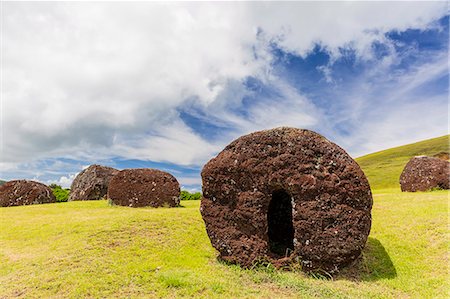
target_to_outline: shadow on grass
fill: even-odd
[[[369,237],[366,246],[363,251],[361,256],[354,262],[340,272],[335,279],[346,279],[360,281],[375,281],[381,279],[394,279],[397,275],[396,270],[388,254],[379,240]]]
[[[319,273],[303,273],[300,268],[290,268],[291,271],[300,273],[317,279],[332,280],[369,281],[376,281],[382,279],[392,279],[397,277],[397,273],[392,261],[384,247],[379,240],[369,237],[362,253],[354,262],[345,267],[338,273],[334,275]],[[220,264],[255,273],[261,271],[269,274],[280,273],[284,272],[283,269],[278,269],[269,262],[262,261],[258,262],[248,269],[242,268],[237,264],[221,259],[219,254],[216,259]]]

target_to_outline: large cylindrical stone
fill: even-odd
[[[126,169],[121,171],[112,178],[108,190],[108,197],[114,204],[123,206],[138,207],[143,207],[148,206],[155,207],[166,206],[173,207],[179,205],[180,197],[180,187],[178,182],[174,176],[166,172],[154,169]]]
[[[341,148],[320,135],[308,130],[283,127],[269,130],[257,132],[238,138],[205,165],[202,171],[203,191],[201,211],[212,244],[219,252],[221,259],[247,267],[258,261],[265,260],[277,265],[300,262],[305,271],[322,270],[332,273],[357,258],[364,247],[370,231],[371,219],[372,197],[368,181],[357,163]]]
[[[13,180],[6,183],[0,186],[0,206],[4,207],[36,204],[51,203],[56,202],[56,199],[51,190],[48,186],[38,182],[26,180]]]

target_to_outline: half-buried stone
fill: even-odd
[[[52,203],[56,202],[56,199],[49,187],[41,183],[33,181],[27,180],[14,180],[5,183],[0,186],[0,206],[4,207],[26,205],[37,204]]]
[[[173,207],[178,206],[180,201],[180,187],[178,182],[174,176],[166,172],[154,169],[126,169],[118,172],[111,180],[108,190],[108,197],[113,204],[124,206],[137,207],[146,207],[144,206],[159,207],[164,206]]]
[[[368,181],[357,163],[341,148],[318,134],[308,130],[282,127],[270,130],[262,131],[243,136],[234,141],[205,165],[202,171],[203,193],[201,204],[201,213],[206,225],[207,233],[213,245],[219,252],[221,259],[248,267],[259,261],[267,261],[276,266],[283,266],[300,262],[304,271],[323,271],[334,273],[357,258],[366,244],[371,225],[372,197]]]
[[[69,201],[82,200],[99,200],[104,198],[107,194],[108,186],[112,177],[119,172],[118,170],[110,167],[98,165],[91,165],[78,174],[74,180],[71,186],[69,198]]]
[[[404,191],[414,192],[419,191],[426,191],[434,188],[443,189],[450,189],[450,162],[436,157],[416,156],[411,159],[406,165],[400,177],[401,190]]]

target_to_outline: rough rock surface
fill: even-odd
[[[173,207],[179,205],[180,199],[180,187],[178,181],[169,173],[154,169],[126,169],[121,171],[111,179],[108,191],[108,197],[114,204],[123,206],[138,207],[150,206],[154,207],[167,206]]]
[[[13,180],[6,183],[0,186],[0,206],[4,207],[36,204],[51,203],[56,202],[56,199],[51,190],[48,186],[38,182],[26,180]]]
[[[400,177],[401,190],[413,192],[418,191],[426,191],[434,188],[449,189],[450,171],[450,162],[434,157],[418,156],[412,158],[406,165]]]
[[[357,163],[341,148],[318,134],[308,130],[283,127],[254,133],[239,138],[231,143],[220,153],[206,164],[202,170],[203,192],[201,211],[211,243],[219,252],[221,259],[247,267],[258,261],[264,260],[280,266],[301,261],[302,269],[306,271],[325,271],[333,273],[357,258],[364,247],[370,231],[371,221],[372,195],[367,179]]]
[[[108,186],[110,181],[113,176],[119,172],[119,171],[113,168],[105,166],[97,165],[91,165],[78,174],[72,183],[69,197],[69,201],[80,200],[99,200],[103,198],[107,195]]]

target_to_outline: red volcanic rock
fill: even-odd
[[[411,159],[406,165],[400,177],[401,190],[413,192],[418,191],[426,191],[434,188],[449,189],[450,171],[450,162],[434,157],[419,156]]]
[[[258,261],[265,260],[279,266],[300,261],[304,271],[317,271],[321,270],[333,273],[359,256],[365,245],[371,226],[372,197],[368,181],[357,163],[341,148],[318,134],[308,130],[282,127],[270,130],[262,131],[243,136],[234,141],[205,165],[202,171],[203,191],[201,211],[211,243],[219,252],[221,259],[247,267]]]
[[[110,183],[108,191],[108,197],[114,204],[123,206],[138,207],[150,206],[154,207],[158,207],[167,205],[171,207],[178,206],[180,199],[180,187],[178,181],[169,173],[154,169],[126,169],[121,171],[113,177]]]
[[[114,175],[118,173],[118,170],[110,167],[98,165],[91,165],[78,174],[72,183],[69,197],[69,201],[80,200],[99,200],[107,195],[108,186],[111,179]]]
[[[56,199],[51,190],[48,186],[38,182],[26,180],[13,180],[6,183],[0,186],[0,206],[4,207],[36,204],[51,203],[56,202]]]

